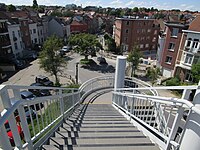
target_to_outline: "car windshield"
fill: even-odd
[[[11,130],[9,124],[10,123],[6,123],[4,124],[7,132],[9,132]]]
[[[50,80],[46,77],[47,78],[42,79],[43,82],[46,82]]]

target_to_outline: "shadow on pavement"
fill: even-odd
[[[82,65],[81,68],[87,69],[91,71],[97,71],[103,73],[114,73],[115,72],[115,68],[111,65],[105,64],[107,63],[103,64],[97,64],[95,63],[91,65]]]

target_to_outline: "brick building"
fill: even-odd
[[[156,59],[156,55],[158,40],[158,35],[160,28],[159,24],[154,19],[142,18],[132,18],[129,17],[125,18],[116,18],[114,27],[113,31],[113,35],[117,46],[120,46],[122,51],[124,52],[128,52],[132,50],[133,45],[136,44],[140,49],[142,53],[144,58],[147,58]]]
[[[88,32],[88,28],[87,24],[82,21],[73,20],[70,25],[70,32],[73,33],[84,33]]]
[[[166,22],[165,25],[166,26],[165,31],[166,36],[165,37],[165,41],[164,46],[162,52],[161,64],[162,72],[163,76],[168,78],[169,77],[173,77],[174,75],[176,61],[179,49],[180,41],[181,43],[182,30],[184,30],[188,28],[188,26],[189,25],[180,23],[174,22]]]

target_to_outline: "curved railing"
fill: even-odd
[[[101,76],[103,77],[99,77],[93,78],[89,80],[82,84],[80,88],[79,89],[79,90],[81,94],[80,101],[82,101],[89,95],[93,92],[98,90],[112,88],[114,87],[114,77],[112,76]]]
[[[135,93],[125,93],[121,91],[119,92],[113,92],[113,103],[116,108],[135,125],[147,135],[154,141],[163,149],[178,149],[181,143],[181,141],[184,135],[186,122],[187,122],[184,112],[186,109],[188,112],[188,117],[192,111],[194,113],[200,115],[200,110],[187,100],[169,97],[153,96]],[[140,88],[136,88],[132,90],[138,90],[155,89],[153,90],[162,89],[173,89],[184,90],[184,93],[188,90],[189,91],[197,88],[197,86],[178,86],[174,87],[162,87]],[[163,110],[163,114],[156,113],[155,108],[155,104],[161,106]],[[163,115],[162,118],[165,118],[166,122],[165,126],[160,127],[163,123],[159,115]],[[183,97],[184,99],[184,94]]]

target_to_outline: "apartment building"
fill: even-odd
[[[133,47],[133,45],[137,45],[140,49],[142,53],[144,58],[147,58],[156,59],[157,48],[158,40],[158,36],[160,28],[159,24],[154,19],[142,18],[137,18],[139,17],[133,18],[127,17],[125,18],[116,18],[115,23],[113,30],[114,38],[117,46],[120,46],[122,51],[126,53],[127,52],[131,51]]]
[[[192,65],[197,63],[200,62],[200,16],[197,16],[191,23],[189,26],[190,27],[186,30],[183,30],[183,33],[181,37],[179,49],[178,54],[178,56],[176,60],[175,71],[175,75],[178,75],[182,81],[189,81],[189,82],[193,80],[190,71],[191,73],[191,69]]]
[[[10,41],[8,29],[8,20],[6,16],[2,13],[0,11],[0,61],[4,60],[1,58],[11,58],[13,57],[12,48]]]
[[[15,57],[15,58],[19,58],[23,57],[24,44],[23,43],[20,29],[20,25],[19,22],[11,21],[10,20],[8,27],[10,42],[12,46],[12,51]]]
[[[172,77],[174,76],[175,70],[175,66],[180,44],[183,31],[181,30],[185,30],[188,29],[188,25],[186,24],[175,22],[165,22],[165,27],[166,25],[165,32],[165,38],[164,47],[162,51],[161,58],[160,57],[161,63],[162,75],[167,78]]]

